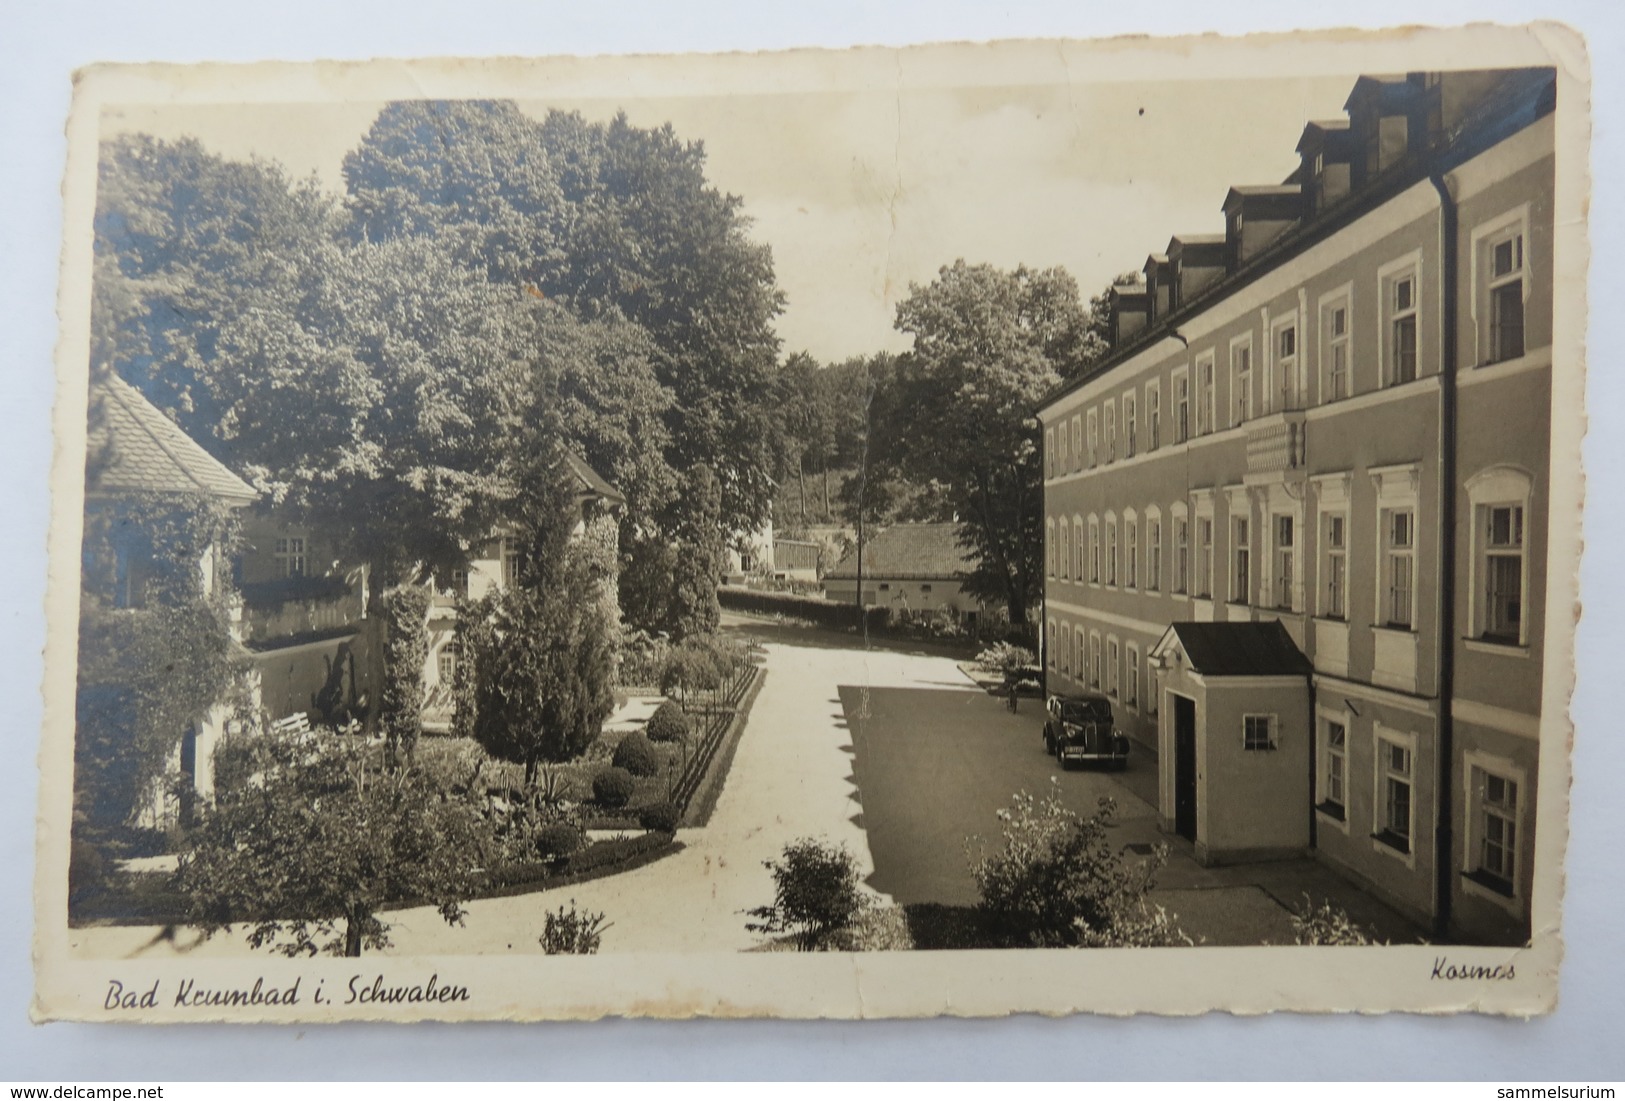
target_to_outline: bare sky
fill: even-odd
[[[622,108],[636,125],[671,122],[681,137],[704,141],[712,183],[744,198],[754,237],[771,245],[788,306],[776,325],[787,351],[806,349],[823,362],[908,344],[892,327],[897,301],[957,258],[998,265],[1063,266],[1075,276],[1086,299],[1120,271],[1138,268],[1176,232],[1220,232],[1219,204],[1232,183],[1276,183],[1296,165],[1294,146],[1307,119],[1339,116],[1354,76],[1346,75],[1263,80],[1045,83],[910,88],[863,86],[754,94],[684,94],[519,98],[522,108],[539,116],[555,106],[603,120]],[[342,189],[341,160],[363,135],[381,103],[345,101],[108,107],[103,132],[143,131],[167,138],[189,133],[223,156],[272,158],[300,177],[313,172],[334,191]]]

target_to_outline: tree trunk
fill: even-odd
[[[827,462],[823,466],[822,477],[823,501],[823,516],[825,524],[831,521],[831,513],[829,487],[829,471]]]
[[[365,669],[367,706],[364,718],[364,733],[370,738],[377,736],[381,715],[381,695],[388,673],[385,648],[387,635],[380,605],[386,571],[381,562],[368,563],[366,612],[363,621],[366,655]]]
[[[346,920],[345,941],[345,948],[344,955],[348,958],[359,958],[362,953],[362,929],[365,922],[365,915],[353,910]]]
[[[807,524],[807,493],[805,471],[804,454],[798,454],[798,479],[800,490],[800,515],[801,523],[804,528]]]

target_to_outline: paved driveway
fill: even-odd
[[[856,749],[856,776],[876,870],[870,884],[903,904],[930,902],[958,905],[974,903],[978,895],[969,871],[966,842],[977,836],[997,845],[1000,835],[997,814],[1019,790],[1041,796],[1055,779],[1065,805],[1079,813],[1092,813],[1103,796],[1116,800],[1119,844],[1156,839],[1154,808],[1124,785],[1121,774],[1077,767],[1064,773],[1042,747],[1043,707],[1038,700],[1023,700],[1019,713],[1010,713],[1004,700],[972,686],[951,662],[943,660],[936,673],[919,677],[911,684],[842,684],[839,694]],[[1130,761],[1129,770],[1151,776],[1155,765],[1144,758]]]

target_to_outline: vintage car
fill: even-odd
[[[1045,750],[1056,756],[1063,769],[1073,762],[1095,761],[1108,763],[1120,769],[1126,767],[1129,745],[1127,737],[1115,729],[1110,700],[1097,692],[1071,695],[1050,695],[1046,705],[1048,715],[1044,730]]]

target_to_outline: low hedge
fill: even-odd
[[[782,615],[802,618],[823,627],[840,630],[866,628],[870,630],[886,630],[890,620],[890,609],[886,607],[869,607],[861,612],[854,603],[832,601],[824,598],[723,586],[717,590],[721,606],[730,610],[766,615]]]
[[[678,828],[682,815],[682,809],[670,802],[662,802],[643,807],[639,811],[639,824],[646,830],[672,833]]]

